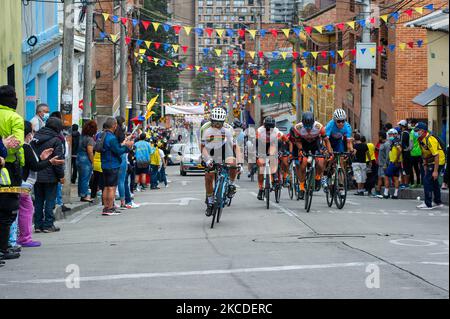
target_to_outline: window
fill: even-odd
[[[342,50],[343,46],[343,35],[342,31],[338,31],[337,36],[337,40],[338,44],[337,48],[338,50]]]
[[[349,0],[349,7],[351,8],[349,8],[351,12],[355,12],[355,0]]]
[[[11,86],[15,87],[15,65],[13,64],[7,68],[7,84]]]
[[[386,55],[384,54],[382,54],[381,57],[381,62],[380,60],[381,66],[381,78],[385,80],[387,80],[388,76],[388,60]]]

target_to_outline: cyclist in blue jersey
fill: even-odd
[[[352,129],[349,123],[346,121],[347,117],[346,112],[342,109],[336,109],[333,115],[333,119],[326,125],[326,134],[329,138],[332,148],[334,152],[353,152],[352,133]]]

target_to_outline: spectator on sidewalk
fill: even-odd
[[[131,198],[129,184],[127,180],[128,160],[128,153],[124,153],[121,157],[121,165],[119,171],[118,190],[120,201],[120,208],[126,208],[126,201]],[[117,124],[117,128],[115,132],[116,137],[119,143],[120,144],[124,142],[126,138],[126,130],[127,128],[125,123],[125,119],[121,116],[116,117]]]
[[[168,184],[166,172],[167,161],[164,150],[164,146],[161,141],[160,143],[159,141],[159,149],[160,157],[159,176],[159,182],[164,183],[166,189],[167,187],[168,189]]]
[[[120,144],[115,134],[118,126],[117,120],[110,116],[106,121],[104,126],[105,128],[103,140],[103,146],[101,154],[102,167],[104,179],[104,185],[103,198],[104,208],[102,214],[108,216],[121,214],[116,209],[114,203],[116,188],[118,186],[119,178],[119,171],[122,164],[122,155],[128,153],[130,148],[133,146],[133,142],[127,139]]]
[[[77,124],[73,124],[72,127],[72,151],[71,164],[72,170],[71,183],[75,185],[77,178],[77,157],[79,146],[80,140],[80,136],[79,127]]]
[[[146,177],[149,172],[151,157],[154,153],[156,149],[149,144],[146,140],[146,134],[142,133],[139,137],[139,141],[135,145],[136,167],[136,184],[140,184],[143,189],[146,182]]]
[[[410,132],[408,126],[408,122],[405,120],[401,120],[398,124],[401,130],[400,136],[401,142],[402,152],[402,156],[403,160],[402,165],[403,168],[401,172],[402,180],[400,187],[400,189],[408,189],[410,185],[410,176],[414,173],[412,172],[411,157],[411,150],[413,146],[410,140]]]
[[[94,153],[93,170],[93,174],[90,183],[91,194],[91,198],[93,199],[97,198],[97,194],[99,190],[103,192],[104,187],[103,172],[101,166],[101,153],[96,151]],[[97,141],[100,137],[101,139],[102,132],[98,132],[100,133],[97,133],[94,140]]]
[[[50,116],[49,106],[46,103],[42,103],[36,106],[36,114],[30,121],[32,124],[33,130],[36,134],[40,129],[44,127],[46,122]]]
[[[389,141],[389,149],[390,147],[389,156],[389,162],[386,169],[385,174],[385,187],[383,198],[387,199],[390,198],[389,190],[390,186],[390,179],[392,179],[394,186],[394,193],[391,198],[394,199],[398,199],[399,185],[399,179],[401,171],[402,157],[402,153],[401,142],[398,131],[394,127],[387,132],[387,134]]]
[[[77,164],[79,173],[78,190],[78,194],[81,202],[88,202],[92,203],[93,201],[89,193],[89,182],[91,178],[93,172],[94,152],[94,148],[95,142],[93,138],[97,131],[97,123],[92,120],[85,123],[83,127],[82,132],[77,160]]]
[[[355,158],[352,164],[354,175],[355,180],[357,184],[357,193],[354,195],[360,196],[364,196],[364,185],[366,181],[367,177],[367,164],[366,159],[369,155],[369,150],[367,145],[365,141],[365,137],[364,140],[358,132],[354,136],[354,152]]]
[[[39,159],[36,153],[30,145],[34,135],[31,122],[25,121],[25,141],[23,146],[25,158],[25,165],[23,168],[23,182],[22,187],[31,190],[35,184],[37,177],[37,172],[52,166],[53,165],[64,165],[64,159],[59,159],[55,157],[48,159],[53,152],[53,148],[45,149],[41,154]],[[40,242],[32,240],[32,228],[33,216],[35,211],[31,195],[27,193],[21,193],[20,196],[18,220],[18,224],[19,234],[17,242],[21,247],[37,247],[42,246]]]
[[[411,152],[410,150],[411,160],[411,166],[412,168],[410,178],[410,182],[413,188],[421,188],[421,182],[423,177],[422,162],[422,151],[417,138],[414,133],[414,128],[417,124],[417,120],[413,119],[411,121],[410,138]]]
[[[425,201],[416,208],[426,210],[443,207],[441,199],[441,191],[439,183],[439,176],[445,164],[445,155],[444,150],[441,146],[439,140],[428,132],[428,128],[426,124],[420,121],[414,128],[415,134],[418,139],[422,152],[424,171],[423,181]],[[434,206],[433,203],[433,196],[434,198]]]
[[[25,162],[22,145],[24,140],[24,123],[23,119],[16,111],[18,101],[14,87],[6,85],[0,87],[0,138],[7,150],[6,155],[0,159],[1,169],[1,185],[7,187],[20,187],[22,183],[22,176],[21,167],[23,167]],[[19,208],[19,194],[15,193],[0,193],[0,260],[19,258],[20,254],[8,249],[8,243],[11,226],[17,218],[17,212]]]
[[[442,190],[446,190],[448,189],[449,177],[448,158],[449,152],[449,145],[447,145],[446,152],[446,159],[445,168],[443,179]]]
[[[385,172],[387,168],[389,161],[390,144],[387,140],[387,136],[386,132],[382,131],[379,134],[379,141],[380,147],[379,145],[378,160],[378,177],[377,190],[375,196],[378,198],[383,198],[383,194],[382,196],[381,192],[383,184],[388,191],[387,194],[389,194],[389,181],[386,177]]]
[[[378,171],[378,167],[376,159],[376,148],[374,144],[372,143],[367,143],[367,146],[369,150],[368,155],[366,159],[367,165],[367,179],[365,184],[365,188],[368,192],[368,196],[374,196],[376,195],[372,193],[372,191],[375,187],[377,183]],[[362,142],[364,143],[365,139],[364,135],[363,137],[361,137]]]
[[[150,179],[151,184],[151,188],[152,190],[156,190],[160,189],[158,186],[158,175],[159,167],[161,160],[159,150],[156,139],[155,138],[152,142],[152,147],[155,148],[155,152],[151,155],[151,166],[150,164],[151,172],[151,181]]]
[[[46,233],[57,232],[61,229],[54,225],[55,218],[54,215],[54,210],[56,203],[56,196],[58,183],[65,184],[64,173],[64,166],[51,166],[39,171],[37,175],[37,181],[34,188],[35,194],[35,232],[42,232]],[[53,148],[52,157],[57,157],[60,159],[64,159],[63,143],[60,137],[63,125],[61,120],[56,117],[50,117],[47,121],[45,127],[39,130],[35,135],[31,145],[39,157],[45,149]]]

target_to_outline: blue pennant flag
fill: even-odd
[[[139,40],[136,41],[136,44],[139,48],[143,43],[144,41],[139,39]]]
[[[185,64],[181,64],[181,68],[184,69],[188,66]]]
[[[337,66],[334,62],[332,65],[331,63],[332,68],[336,69],[336,65]]]
[[[100,39],[102,39],[103,40],[106,36],[107,35],[103,32],[100,32]]]
[[[250,75],[250,70],[246,69],[248,70],[245,71],[246,75]]]
[[[137,27],[136,26],[139,22],[139,20],[135,19],[132,20],[133,27]]]
[[[366,21],[363,19],[359,20],[358,21],[358,22],[362,28],[365,28],[366,24]]]
[[[423,42],[423,40],[419,40],[418,39],[417,44],[419,48],[422,46]]]
[[[329,51],[330,56],[334,58],[335,56],[335,51]]]
[[[303,57],[306,58],[307,58],[310,53],[311,52],[306,51],[303,53]]]
[[[166,52],[170,49],[171,45],[166,43],[164,43],[163,46],[164,51],[166,51]]]
[[[429,4],[425,6],[424,7],[424,8],[430,10],[434,10],[434,5],[433,4]]]
[[[293,73],[293,69],[291,68],[287,70],[289,71],[287,72]]]
[[[300,36],[301,29],[299,28],[294,28],[293,30],[296,35],[299,36]]]
[[[399,18],[399,13],[397,12],[395,12],[391,14],[391,18],[392,16],[396,22]]]
[[[272,72],[269,68],[269,70],[267,70],[267,74],[270,75],[272,74]]]
[[[263,29],[260,30],[261,37],[265,38],[264,37],[266,36],[267,30]]]
[[[334,30],[334,26],[330,24],[328,25],[326,25],[325,28],[327,31],[332,32]]]
[[[313,67],[312,65],[310,68],[311,71],[314,71],[315,69],[314,65]]]
[[[312,85],[310,84],[307,85],[308,88],[312,88]]]
[[[119,21],[119,17],[114,15],[113,17],[112,15],[112,19],[113,23],[118,23]]]
[[[258,81],[259,86],[262,86],[263,85],[263,81],[261,80]]]
[[[195,33],[196,31],[197,35],[202,36],[203,34],[203,29],[199,28],[195,28]]]
[[[362,48],[361,51],[363,55],[365,54],[366,50],[366,48]]]
[[[209,48],[205,48],[203,49],[204,55],[208,55],[209,53],[210,48],[209,50]]]
[[[164,66],[166,62],[166,60],[162,59],[160,61],[161,66]]]
[[[232,37],[233,37],[235,33],[233,29],[228,29],[226,30],[227,36]]]
[[[242,50],[241,49],[240,54],[241,59],[244,59],[245,58],[245,54],[246,54],[244,50]]]
[[[168,32],[169,31],[171,26],[167,24],[163,24],[163,27],[166,32]]]
[[[320,83],[318,86],[319,89],[322,89],[323,87],[322,83],[321,85]]]
[[[276,58],[279,56],[279,53],[275,51],[273,52],[272,53],[273,57]]]
[[[396,46],[395,44],[393,44],[389,45],[389,47],[390,51],[394,51]]]

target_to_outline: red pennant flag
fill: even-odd
[[[213,67],[209,67],[209,71],[212,72],[214,72],[215,69]]]
[[[211,37],[214,30],[211,28],[206,28],[205,31],[208,35],[210,37]]]
[[[258,71],[257,70],[253,70],[253,73],[254,75],[258,75]]]
[[[351,52],[352,55],[355,56],[356,56],[356,49],[352,49]]]
[[[188,48],[188,46],[183,46],[181,47],[184,53],[186,53]]]
[[[371,24],[375,24],[376,20],[375,18],[371,18],[370,21]]]
[[[258,94],[258,98],[261,98],[262,95],[260,94]]]
[[[321,55],[324,59],[325,58],[327,57],[327,52],[325,51],[321,51]]]
[[[280,72],[280,70],[279,69],[275,69],[274,72],[277,76]]]
[[[299,53],[297,52],[293,52],[293,56],[295,60],[296,59],[299,57]]]
[[[407,9],[409,10],[405,10],[405,12],[410,18],[412,16],[413,10],[411,9]]]
[[[273,96],[275,95],[273,91],[271,94],[271,97],[275,97]]]
[[[238,33],[241,38],[245,38],[245,30],[241,29],[240,30],[239,28]]]
[[[121,19],[122,24],[125,25],[127,24],[128,19],[123,17]]]
[[[157,42],[153,42],[154,45],[156,49],[159,49],[161,45],[161,43]]]
[[[167,67],[168,65],[169,67],[173,65],[174,64],[170,61],[167,61],[166,65],[167,63]]]
[[[270,31],[275,38],[277,38],[278,34],[278,31],[274,29],[273,29]]]
[[[189,64],[188,69],[192,70],[196,67],[194,65],[190,65]]]
[[[150,21],[141,21],[142,25],[143,25],[145,30],[147,30],[150,24]]]
[[[234,51],[233,50],[229,50],[228,53],[229,57],[232,57],[234,53]]]
[[[264,86],[265,85],[269,84],[269,81],[265,80],[264,82]]]
[[[259,57],[262,58],[264,57],[264,53],[261,51],[259,52],[258,53]]]
[[[414,42],[409,42],[407,43],[410,48],[413,48],[414,46]]]
[[[307,27],[304,27],[305,31],[309,34],[311,34],[313,29],[313,28],[309,26],[305,26]]]
[[[152,62],[153,58],[151,56],[147,56],[147,60],[150,62]]]
[[[344,62],[340,62],[337,64],[341,67],[344,66]]]
[[[131,41],[131,38],[130,37],[126,37],[125,40],[127,45],[129,45]]]
[[[173,25],[174,32],[175,30],[176,35],[178,35],[181,29],[181,26],[177,25],[176,25],[174,27]]]
[[[283,82],[281,82],[281,86],[284,87],[285,85],[285,83]]]
[[[323,68],[321,66],[317,66],[316,70],[317,69],[319,71]]]
[[[343,23],[340,23],[336,24],[336,27],[340,30],[344,30],[345,26],[345,24]]]
[[[378,46],[377,48],[379,53],[382,53],[383,52],[383,48],[385,47],[381,46]]]

